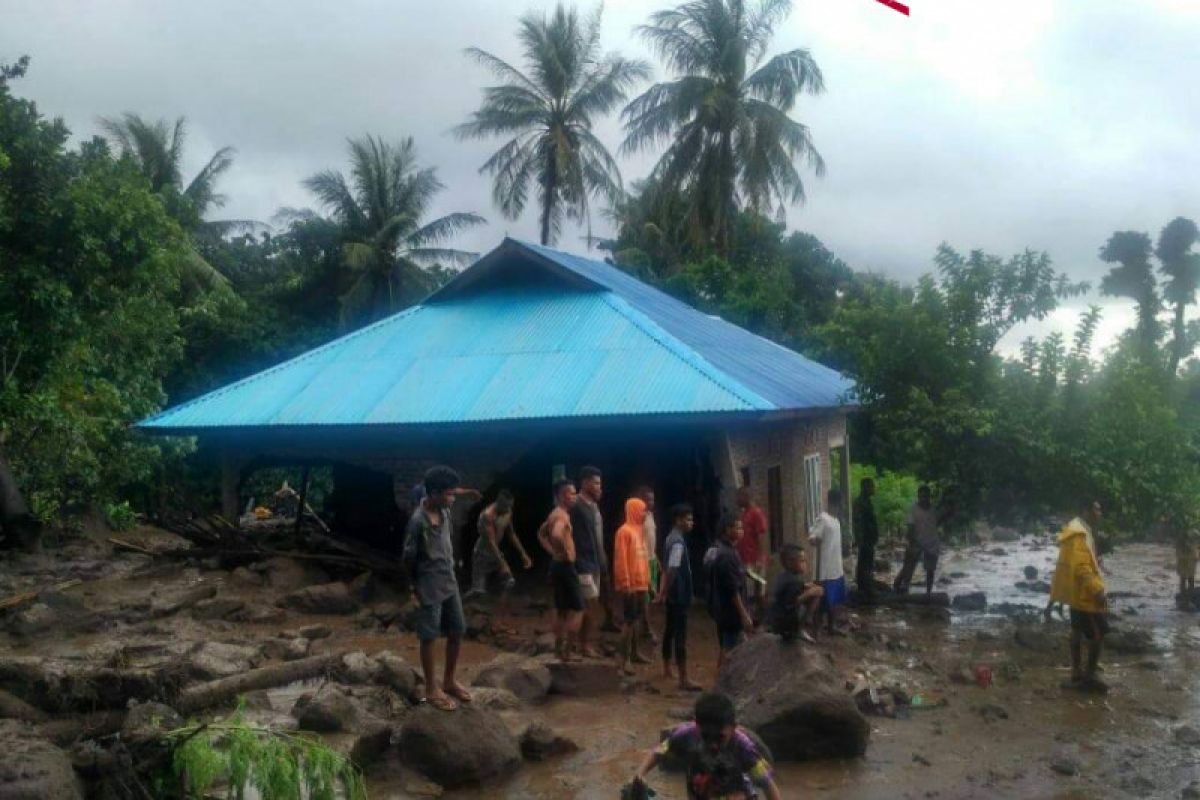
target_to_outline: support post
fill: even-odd
[[[235,526],[239,524],[240,517],[239,500],[239,492],[241,464],[229,451],[223,451],[221,459],[221,513],[227,522]]]
[[[303,518],[307,508],[307,492],[309,487],[310,469],[310,465],[306,464],[302,468],[301,488],[299,496],[299,502],[294,530],[295,535],[299,535]]]
[[[847,422],[843,440],[841,458],[841,475],[840,479],[843,489],[843,509],[846,519],[847,541],[854,541],[853,518],[853,512],[851,500],[852,493],[849,436],[849,426]]]

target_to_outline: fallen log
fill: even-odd
[[[210,584],[197,586],[186,590],[178,594],[152,600],[148,618],[153,619],[169,616],[216,595],[217,591],[217,585]]]
[[[10,718],[32,723],[39,723],[47,721],[48,717],[44,712],[5,690],[0,689],[0,718]]]
[[[154,669],[105,667],[92,664],[30,656],[1,656],[0,661],[0,687],[29,704],[45,711],[61,713],[125,708],[130,698],[140,701],[159,700],[174,693],[179,677],[177,667],[173,666]]]
[[[0,610],[7,610],[12,609],[33,601],[46,589],[44,587],[39,589],[33,590],[8,597],[0,601]],[[51,587],[53,591],[61,591],[83,583],[78,579],[67,580]]]
[[[189,714],[233,699],[241,694],[252,691],[277,687],[297,681],[310,679],[326,672],[339,665],[344,654],[339,652],[319,655],[294,661],[257,668],[240,674],[188,687],[181,692],[174,706],[183,714]]]
[[[155,552],[127,541],[122,540],[115,537],[110,537],[106,540],[115,547],[119,549],[127,550],[145,555],[154,556]]]
[[[99,711],[70,717],[48,720],[37,726],[40,735],[61,747],[65,747],[82,739],[91,739],[116,733],[121,730],[127,714],[127,710],[117,710]]]

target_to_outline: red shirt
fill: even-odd
[[[738,542],[736,548],[744,566],[757,569],[762,553],[763,543],[767,533],[767,522],[766,517],[762,509],[756,506],[750,506],[743,512],[742,519],[744,532],[743,536]]]

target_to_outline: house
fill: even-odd
[[[508,486],[518,497],[518,530],[529,538],[550,506],[551,481],[591,463],[605,471],[608,520],[618,519],[624,496],[643,481],[656,489],[661,507],[685,500],[696,506],[698,526],[710,530],[738,486],[749,483],[769,517],[773,547],[803,541],[830,485],[848,485],[849,455],[846,416],[854,407],[852,383],[835,371],[665,294],[612,265],[507,238],[424,302],[259,373],[148,418],[137,426],[148,435],[192,435],[223,453],[222,506],[228,519],[238,516],[240,480],[250,468],[273,465],[334,465],[335,494],[347,489],[334,511],[349,528],[355,510],[370,505],[379,512],[357,528],[369,530],[404,506],[409,488],[434,463],[448,463],[485,494]],[[371,491],[349,492],[353,483]]]

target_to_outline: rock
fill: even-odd
[[[286,618],[287,612],[282,608],[255,603],[246,605],[241,609],[231,614],[227,619],[230,621],[257,624],[273,624],[281,622]]]
[[[390,688],[403,698],[410,699],[414,697],[417,685],[422,682],[416,670],[400,656],[388,651],[382,651],[374,656],[375,669],[373,673],[375,682]]]
[[[480,668],[473,682],[475,686],[507,689],[524,702],[537,702],[543,699],[551,689],[553,681],[551,671],[544,662],[511,654],[502,654]]]
[[[333,633],[329,625],[319,624],[304,626],[297,631],[299,636],[309,640],[317,640],[329,637]]]
[[[230,574],[230,583],[246,587],[258,588],[263,586],[265,582],[264,575],[254,572],[244,567],[237,567]]]
[[[377,663],[368,659],[363,651],[355,651],[343,655],[340,672],[341,676],[347,683],[356,684],[364,684],[372,682],[380,668]]]
[[[521,700],[510,691],[506,689],[486,687],[472,687],[473,704],[483,708],[499,711],[509,711],[517,709],[522,705]]]
[[[420,798],[437,798],[443,795],[444,791],[443,787],[435,783],[417,777],[405,778],[402,787],[405,796],[410,796]],[[403,800],[403,798],[393,798],[393,800]]]
[[[1175,742],[1182,745],[1189,746],[1200,746],[1200,730],[1191,725],[1186,724],[1175,728],[1172,735]]]
[[[215,620],[227,618],[244,608],[244,602],[233,598],[222,598],[218,597],[198,602],[192,609],[192,618],[199,620]]]
[[[1068,753],[1059,753],[1051,757],[1050,765],[1050,769],[1056,773],[1066,776],[1076,776],[1080,774],[1082,770],[1081,764],[1077,758]]]
[[[578,661],[565,664],[544,656],[538,659],[549,668],[551,678],[550,693],[579,697],[595,697],[619,692],[621,687],[620,676],[611,661]]]
[[[13,614],[7,625],[9,631],[16,636],[30,637],[42,634],[52,630],[56,632],[71,632],[97,630],[102,626],[102,620],[89,610],[78,596],[50,589],[41,592],[36,603]]]
[[[540,655],[554,652],[555,648],[555,638],[553,633],[549,632],[538,635],[534,641],[533,651],[534,655]]]
[[[308,587],[295,591],[285,597],[281,602],[285,606],[305,613],[318,614],[347,614],[355,612],[359,606],[359,602],[350,592],[346,584],[341,582],[333,582]]]
[[[986,723],[992,723],[1001,720],[1007,720],[1009,717],[1008,711],[1001,706],[994,704],[983,704],[975,708]]]
[[[281,556],[272,558],[253,566],[255,570],[265,574],[267,585],[279,592],[293,592],[309,586],[329,583],[329,576],[319,568],[309,563]]]
[[[1024,568],[1023,572],[1027,581],[1035,581],[1038,577],[1038,571],[1036,567],[1030,565],[1025,567]]]
[[[1141,655],[1157,653],[1161,650],[1154,641],[1152,633],[1148,630],[1143,628],[1132,629],[1122,628],[1112,630],[1104,639],[1104,647],[1115,653],[1127,655]]]
[[[465,634],[467,639],[476,640],[492,634],[491,616],[481,613],[474,613],[469,615],[466,621],[466,629]]]
[[[1018,645],[1030,650],[1041,653],[1065,653],[1067,648],[1067,639],[1065,631],[1047,630],[1045,625],[1018,625],[1014,631],[1014,639]]]
[[[353,730],[358,722],[359,710],[356,704],[339,688],[327,687],[314,696],[306,694],[298,698],[292,710],[292,714],[297,720],[300,729],[321,733],[333,733]]]
[[[127,741],[135,743],[148,742],[159,737],[162,732],[179,728],[185,723],[183,717],[171,707],[157,702],[147,702],[133,704],[126,716],[122,726],[121,735]]]
[[[449,713],[427,706],[419,707],[408,715],[400,733],[399,750],[402,762],[449,789],[472,784],[508,775],[517,769],[522,761],[519,743],[496,712],[467,705]]]
[[[1003,548],[996,547],[989,550],[987,552],[988,555],[997,557],[1006,556],[1008,551]]]
[[[1200,800],[1200,781],[1193,781],[1181,791],[1181,800]]]
[[[13,720],[0,720],[0,797],[4,800],[62,800],[83,799],[83,794],[71,761],[66,752],[38,736],[36,729],[27,724]]]
[[[360,574],[353,579],[347,586],[349,592],[359,603],[365,603],[369,601],[374,597],[376,590],[376,583],[372,573],[368,571]]]
[[[292,639],[276,639],[264,641],[263,650],[266,657],[286,661],[293,661],[306,657],[309,653],[311,642],[306,639],[297,637]]]
[[[1122,778],[1119,783],[1119,787],[1125,790],[1135,797],[1151,797],[1156,794],[1157,784],[1149,778],[1143,775],[1133,775]]]
[[[371,607],[370,612],[380,625],[385,627],[401,619],[405,609],[401,604],[394,602],[385,602],[381,603],[377,603]]]
[[[229,644],[212,641],[207,641],[200,644],[189,656],[189,672],[199,680],[212,680],[242,673],[260,665],[262,658],[262,650],[258,647]]]
[[[1044,594],[1049,594],[1051,590],[1050,584],[1043,580],[1031,580],[1029,581],[1019,581],[1014,584],[1016,588]]]
[[[984,611],[987,606],[986,594],[981,591],[978,591],[954,596],[952,603],[953,608],[964,611]]]
[[[357,720],[355,729],[349,732],[324,735],[325,741],[337,751],[348,757],[356,766],[363,767],[376,761],[384,754],[391,743],[393,729],[386,721],[373,717]]]
[[[787,761],[817,758],[857,757],[865,753],[871,728],[843,687],[844,679],[821,652],[808,647],[782,644],[777,636],[764,634],[752,638],[734,650],[726,660],[717,679],[717,689],[730,695],[738,706],[738,723],[757,732],[780,760]]]
[[[59,614],[46,604],[38,602],[18,612],[8,621],[7,628],[12,634],[23,637],[30,637],[43,633],[57,627],[59,623]]]
[[[532,722],[522,734],[519,741],[521,753],[526,760],[535,761],[543,761],[576,752],[580,749],[575,742],[559,735],[552,729],[540,722]]]

